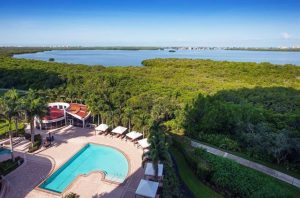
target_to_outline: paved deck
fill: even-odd
[[[33,154],[24,153],[25,148],[27,147],[28,143],[22,143],[18,146],[15,149],[19,155],[24,155],[26,162],[17,169],[5,177],[9,184],[9,188],[4,198],[19,198],[23,197],[36,198],[60,197],[60,196],[43,192],[36,187],[78,151],[87,143],[96,143],[114,147],[120,150],[125,154],[129,160],[129,166],[130,168],[128,176],[125,182],[120,185],[109,183],[101,180],[101,174],[93,173],[85,177],[78,177],[66,191],[65,193],[74,192],[80,195],[80,197],[111,197],[115,198],[122,197],[134,197],[134,193],[140,180],[143,176],[143,170],[141,167],[142,159],[141,161],[142,150],[135,147],[132,142],[121,140],[117,138],[112,138],[108,136],[96,135],[94,131],[90,129],[85,129],[73,127],[65,127],[60,129],[52,130],[51,131],[55,139],[53,146],[46,149],[43,148]],[[42,136],[48,135],[42,132],[41,132]]]
[[[260,172],[264,173],[280,180],[286,182],[299,188],[300,188],[300,180],[294,177],[290,176],[286,174],[270,168],[265,166],[248,160],[240,157],[223,151],[200,143],[195,141],[191,140],[191,144],[193,147],[197,147],[204,148],[208,152],[218,156],[224,157],[235,161],[238,163],[250,168],[254,169]]]

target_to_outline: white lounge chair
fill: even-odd
[[[148,148],[150,145],[150,143],[149,143],[147,138],[145,138],[143,139],[138,141],[138,145],[144,149]]]
[[[127,128],[125,127],[119,126],[115,128],[111,131],[113,133],[111,134],[116,134],[118,137],[123,135],[123,133],[124,135],[127,130]]]
[[[99,133],[100,134],[101,134],[107,131],[109,127],[107,124],[101,124],[95,128],[95,131]]]
[[[134,142],[135,141],[141,137],[142,137],[142,134],[138,132],[134,131],[131,132],[127,134],[126,135],[126,140],[128,138],[132,141]]]

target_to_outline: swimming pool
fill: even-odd
[[[120,183],[124,181],[127,175],[128,171],[128,162],[125,156],[119,151],[111,147],[89,143],[85,146],[70,159],[64,164],[39,186],[40,188],[60,193],[64,191],[74,180],[77,176],[83,174],[87,174],[93,171],[103,171],[106,175],[104,179]]]
[[[0,155],[5,154],[10,154],[12,152],[9,150],[4,148],[0,148]]]

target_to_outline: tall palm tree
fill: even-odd
[[[8,121],[8,129],[10,142],[11,152],[11,157],[14,162],[13,146],[12,135],[12,124],[14,121],[15,125],[15,129],[17,133],[18,129],[18,123],[20,112],[20,98],[18,93],[15,89],[11,89],[5,93],[3,98],[1,98],[0,103],[0,107],[1,117]]]
[[[158,173],[158,165],[160,161],[164,160],[164,161],[169,163],[170,161],[170,157],[168,151],[168,147],[166,141],[165,135],[159,123],[155,122],[153,122],[152,126],[150,129],[150,135],[149,139],[150,147],[150,157],[152,161],[155,172],[155,176],[157,179]]]
[[[133,108],[127,107],[124,109],[124,113],[126,117],[126,119],[128,122],[128,130],[131,131],[131,121],[134,113],[132,109]]]
[[[25,97],[23,98],[22,103],[22,109],[25,113],[26,114],[27,122],[30,123],[31,141],[32,147],[34,143],[34,121],[35,117],[38,118],[40,118],[47,114],[48,110],[47,104],[46,104],[45,100],[37,95],[36,92],[31,89],[30,89]]]
[[[99,113],[98,118],[98,126],[99,124],[99,120],[101,120],[101,123],[104,123],[104,118],[107,113],[108,109],[109,109],[108,106],[105,101],[101,96],[100,99],[99,97],[97,101],[98,113]]]
[[[145,136],[145,128],[148,122],[146,121],[148,121],[148,117],[146,113],[140,112],[141,113],[137,112],[137,116],[134,117],[135,122],[140,129],[142,129],[143,139]]]
[[[93,123],[94,123],[96,115],[100,114],[98,112],[97,104],[96,99],[96,98],[95,94],[91,94],[88,98],[87,100],[87,104],[89,111],[90,111],[93,118]],[[98,124],[99,126],[99,122],[98,120]]]

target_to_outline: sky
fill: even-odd
[[[228,47],[265,47],[300,46],[300,0],[125,0],[0,0],[0,46],[205,46]]]

